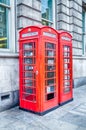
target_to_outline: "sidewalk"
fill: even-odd
[[[17,107],[14,108],[0,113],[0,130],[86,130],[86,86],[81,86],[81,87],[74,89],[74,100],[71,102],[60,107],[55,110],[50,112],[47,114],[43,116],[39,116],[32,113],[23,111],[21,110]]]

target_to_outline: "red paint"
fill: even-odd
[[[50,27],[44,26],[30,26],[25,28],[20,31],[19,48],[19,59],[20,81],[20,107],[28,110],[32,110],[32,111],[41,113],[54,107],[58,106],[58,35],[57,31]]]
[[[59,33],[59,56],[58,54],[59,58],[59,104],[61,104],[70,100],[73,98],[72,85],[73,87],[72,80],[72,36],[67,32],[61,32],[63,31],[59,32],[61,31],[57,32]]]

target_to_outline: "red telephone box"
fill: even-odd
[[[67,32],[58,32],[59,34],[59,103],[60,105],[72,100],[73,99],[72,94],[72,36]]]
[[[53,28],[45,26],[30,26],[25,28],[20,31],[19,48],[19,63],[20,73],[20,108],[32,111],[41,115],[46,113],[48,111],[57,107],[58,105],[58,56],[57,58],[58,52],[58,33]]]

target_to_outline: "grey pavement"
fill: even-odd
[[[0,130],[86,130],[86,96],[86,86],[82,86],[78,88],[75,88],[73,91],[74,94],[73,95],[74,98],[73,101],[58,108],[50,112],[43,116],[41,116],[28,112],[21,110],[20,110],[18,106],[9,110],[5,111],[0,113]]]

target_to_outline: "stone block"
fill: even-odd
[[[21,17],[20,17],[16,20],[18,20],[17,24],[18,22],[17,27],[18,28],[22,28],[23,26],[23,28],[27,26],[33,25],[32,21],[33,23],[33,20],[27,18]]]
[[[60,12],[66,13],[65,14],[69,15],[69,8],[66,6],[62,4],[58,6],[57,10],[58,14]]]
[[[73,72],[74,79],[77,78],[82,77],[86,77],[86,66],[85,68],[86,64],[86,58],[82,58],[84,57],[80,58],[76,57],[78,58],[73,58],[73,70],[74,74]]]
[[[76,56],[82,56],[82,49],[74,48],[73,49],[73,55]],[[75,72],[76,72],[76,71],[75,70]]]
[[[78,41],[82,41],[82,35],[77,33],[73,32],[73,39]]]
[[[0,86],[0,92],[3,93],[8,92],[14,90],[18,90],[19,86],[19,75],[18,72],[19,74],[18,69],[19,71],[18,66],[18,59],[14,58],[16,59],[11,59],[11,57],[8,61],[8,58],[3,58],[5,59],[1,58],[0,59],[0,74],[3,76],[0,77],[0,81],[1,85]]]
[[[37,0],[33,0],[33,2],[32,7],[36,9],[41,11],[41,2]]]
[[[79,12],[75,10],[73,10],[73,16],[74,16],[79,19],[82,20],[82,13]]]
[[[17,0],[17,4],[21,4],[21,3],[32,7],[32,1],[34,0],[28,0],[30,1],[26,0]]]
[[[69,3],[70,1],[69,0],[63,1],[65,0],[61,0],[61,3],[68,7],[69,7]]]
[[[0,94],[0,112],[11,108],[17,105],[18,105],[19,101],[19,95],[18,91],[9,91],[11,92],[1,93]]]
[[[76,88],[86,84],[86,77],[81,77],[77,78],[74,78],[74,88]]]
[[[70,31],[69,26],[70,25],[62,21],[59,21],[58,24],[57,29],[60,30]]]
[[[71,18],[67,15],[62,13],[59,13],[58,16],[57,21],[63,21],[69,23],[69,18]]]
[[[79,47],[78,46],[78,42],[74,40],[72,40],[72,46],[75,48]]]
[[[74,0],[76,3],[82,6],[82,0]]]
[[[69,2],[70,8],[73,8],[74,6],[74,1],[72,0]]]

